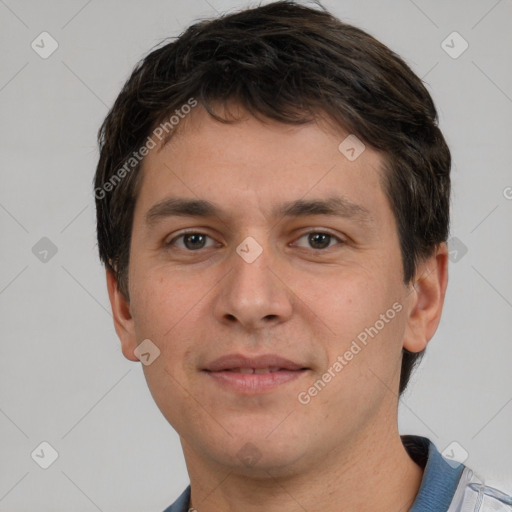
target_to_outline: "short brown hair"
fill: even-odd
[[[448,240],[451,155],[437,122],[437,113],[431,97],[422,82],[401,58],[366,32],[342,22],[325,10],[300,5],[292,1],[278,2],[196,23],[176,39],[157,48],[140,61],[125,84],[99,131],[100,156],[95,178],[98,241],[100,258],[110,271],[115,272],[121,292],[129,299],[127,275],[132,224],[140,163],[134,160],[132,170],[125,164],[145,142],[154,128],[193,98],[220,122],[234,122],[218,116],[213,106],[236,101],[256,117],[273,119],[283,123],[303,124],[323,115],[384,154],[386,161],[382,184],[397,222],[405,284],[410,283],[420,261],[432,254],[440,243]],[[405,389],[412,370],[422,354],[403,350],[399,393]]]

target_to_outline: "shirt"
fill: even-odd
[[[401,436],[403,444],[409,455],[424,471],[419,491],[409,512],[512,512],[512,498],[499,490],[484,485],[480,478],[470,469],[463,465],[451,460],[444,458],[431,441],[423,436]],[[189,512],[190,494],[190,487],[189,485],[176,501],[163,512]]]

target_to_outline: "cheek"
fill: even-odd
[[[197,331],[201,315],[199,302],[202,294],[194,294],[195,289],[189,282],[185,284],[176,279],[165,278],[154,272],[148,272],[138,281],[134,281],[134,294],[132,304],[132,310],[137,340],[149,339],[158,347],[160,354],[150,365],[142,366],[149,389],[157,405],[166,419],[176,428],[180,430],[182,417],[192,418],[198,414],[193,406],[194,402],[187,391],[191,385],[188,380],[192,363],[194,342],[199,336]]]
[[[203,345],[202,340],[209,332],[205,324],[208,320],[209,297],[207,293],[212,287],[204,275],[187,276],[161,268],[156,268],[140,274],[141,279],[134,282],[133,314],[136,335],[138,341],[149,338],[156,344],[160,351],[160,357],[155,361],[159,363],[144,368],[149,383],[162,387],[172,378],[164,373],[160,376],[158,367],[161,366],[181,382],[185,382],[194,369],[196,353],[199,346]]]
[[[346,268],[338,269],[330,275],[324,276],[320,279],[309,279],[303,283],[298,295],[303,297],[314,309],[324,322],[326,327],[337,337],[342,340],[355,337],[358,333],[378,320],[380,314],[385,312],[393,303],[385,282],[379,281],[379,272],[367,266],[352,265]]]
[[[342,345],[336,352],[331,354],[331,360],[341,361],[343,368],[341,372],[344,382],[338,381],[338,387],[344,394],[348,391],[347,397],[360,402],[375,403],[380,400],[376,397],[382,396],[397,387],[399,375],[401,354],[405,329],[405,314],[404,309],[400,302],[381,297],[381,301],[375,301],[365,314],[360,316],[351,326],[351,335],[344,339]]]
[[[329,366],[335,374],[341,376],[332,387],[337,389],[338,397],[350,395],[352,389],[356,397],[355,387],[372,388],[383,385],[378,382],[380,377],[386,383],[393,379],[399,365],[406,323],[405,307],[402,303],[403,299],[403,291],[391,275],[395,270],[389,267],[386,272],[376,267],[373,272],[367,267],[358,271],[353,269],[337,279],[333,277],[329,283],[329,293],[315,293],[315,308],[319,313],[326,328],[322,342],[328,351]],[[343,366],[340,371],[340,365],[333,369],[332,367],[337,360]]]
[[[198,305],[201,295],[194,283],[189,280],[184,280],[158,269],[134,272],[131,289],[132,299],[132,313],[134,318],[136,330],[143,336],[152,336],[162,340],[167,338],[172,332],[177,324],[184,321],[187,325],[194,314],[194,306]]]

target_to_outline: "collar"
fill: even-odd
[[[409,512],[421,512],[444,511],[448,510],[456,490],[465,466],[461,464],[457,464],[444,458],[434,445],[429,439],[418,436],[401,436],[402,442],[410,457],[419,465],[424,468],[424,473],[420,488],[413,504]]]

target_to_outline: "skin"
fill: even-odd
[[[150,152],[144,159],[142,180],[135,208],[129,266],[129,302],[120,293],[114,276],[107,270],[107,283],[117,332],[126,358],[137,361],[134,351],[142,340],[149,339],[160,349],[160,356],[143,368],[149,388],[162,413],[180,436],[191,481],[192,504],[199,512],[228,511],[408,511],[421,484],[422,469],[410,459],[400,441],[397,424],[398,392],[402,347],[414,352],[423,350],[436,331],[440,319],[447,282],[447,249],[444,243],[418,267],[414,283],[404,284],[396,222],[381,185],[383,156],[369,147],[352,163],[337,148],[349,133],[322,122],[293,127],[272,121],[261,122],[238,108],[242,121],[222,125],[197,106],[166,145]],[[309,368],[294,380],[265,393],[245,395],[221,386],[202,370],[208,362],[232,352],[246,355],[277,354]],[[327,199],[336,194],[368,210],[368,221],[323,215],[273,217],[272,206],[299,199]],[[306,406],[297,399],[346,352],[357,335],[376,323],[396,302],[403,307]],[[209,200],[223,209],[223,215],[210,218],[168,216],[148,225],[145,214],[156,204],[169,197]],[[263,248],[259,258],[248,264],[235,250],[248,235]],[[201,249],[179,237],[184,229],[209,236]],[[313,230],[333,235],[325,248],[315,248],[308,235]],[[247,452],[247,442],[256,456],[250,464],[239,455]]]

